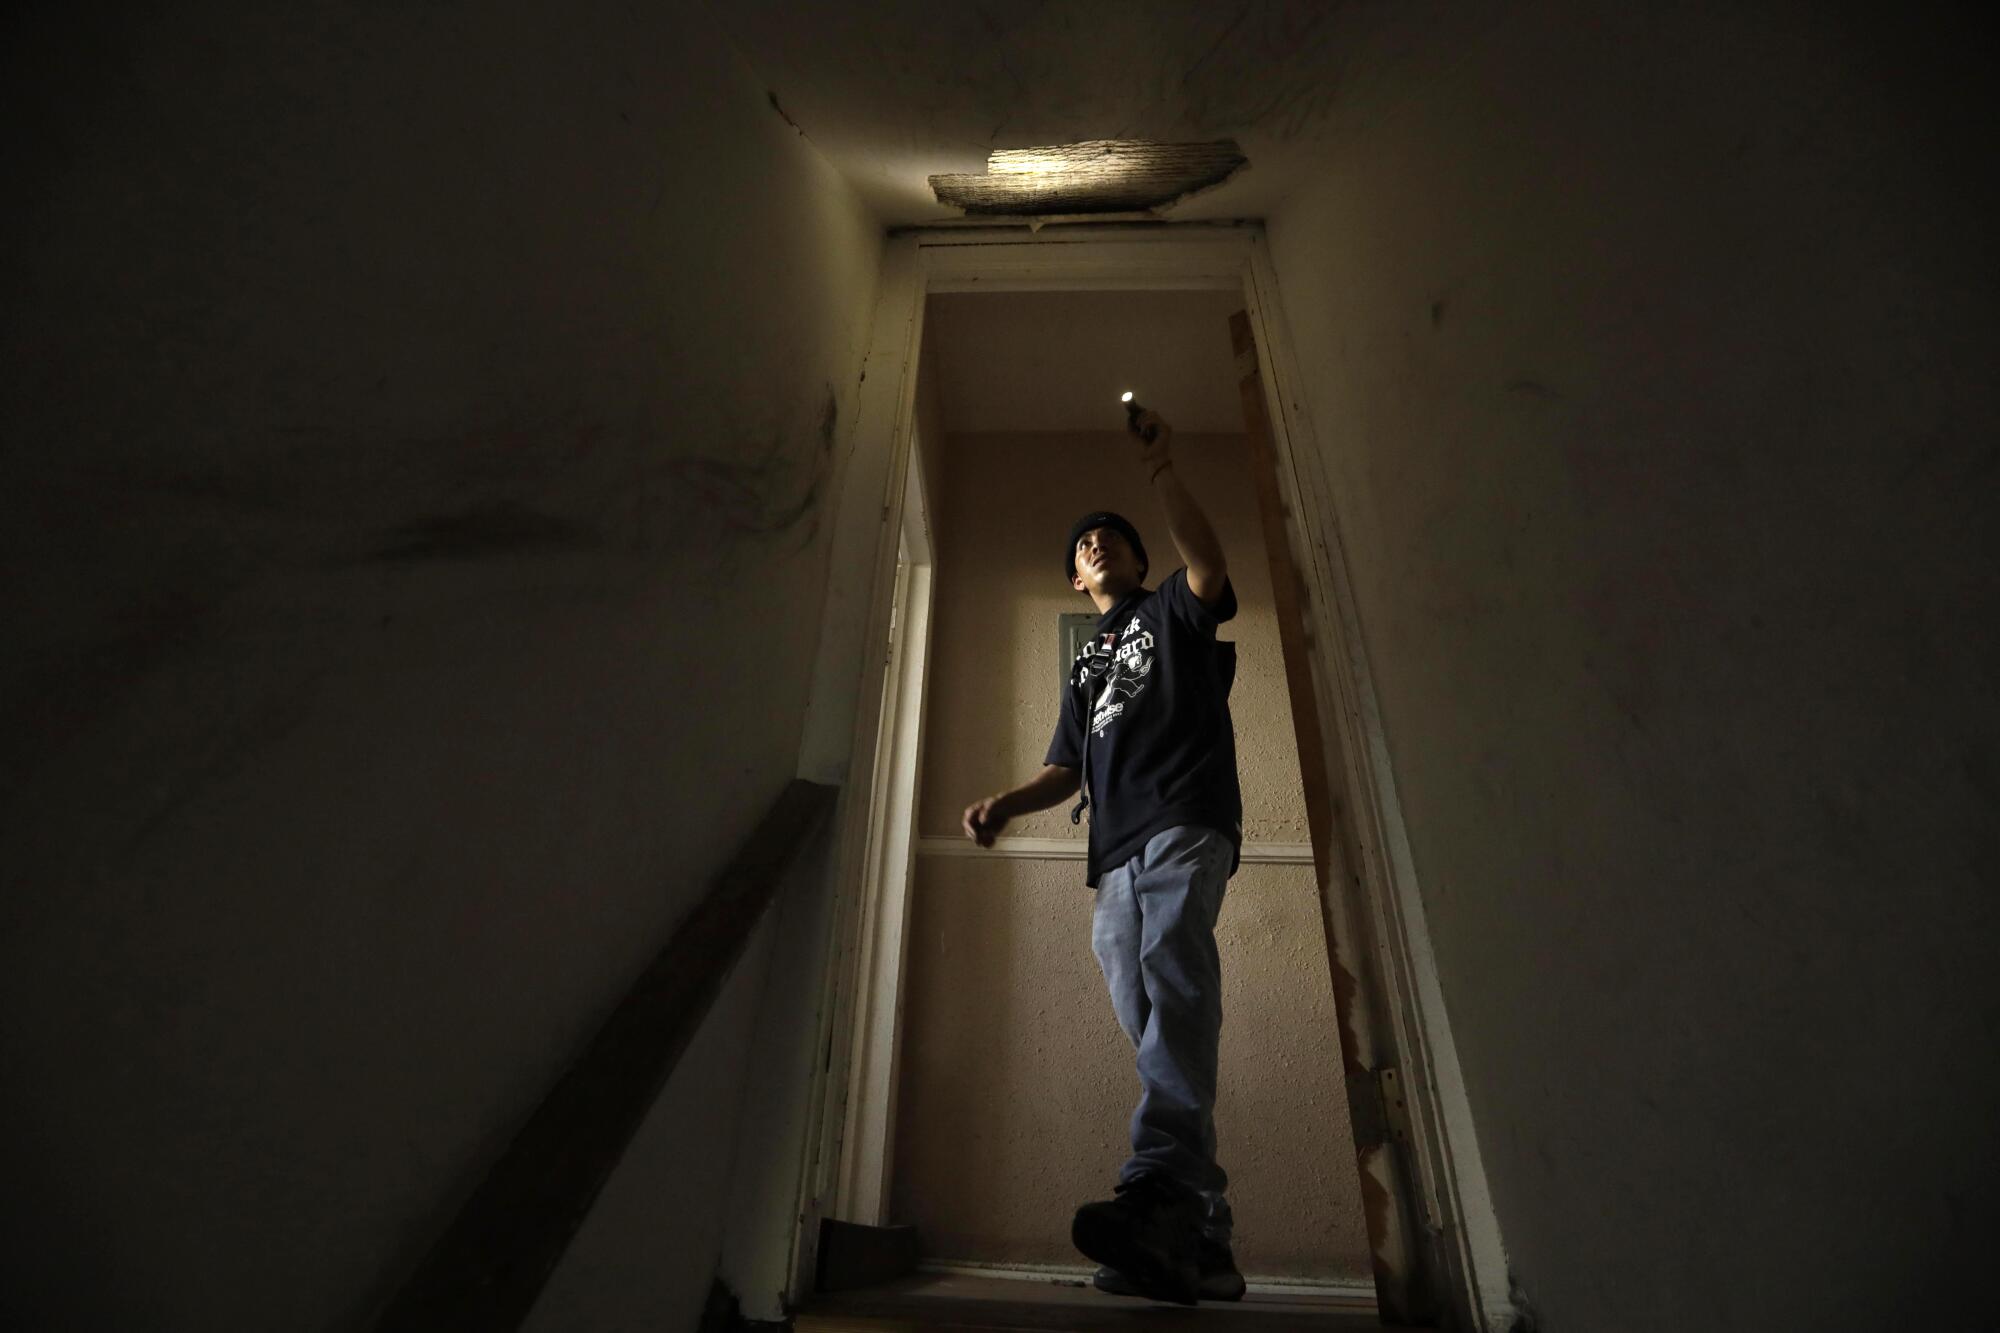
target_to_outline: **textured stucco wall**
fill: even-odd
[[[571,1055],[793,772],[825,581],[825,524],[873,302],[880,229],[692,5],[613,10],[511,4],[402,7],[191,5],[111,16],[44,9],[10,31],[4,407],[0,615],[7,627],[0,816],[7,866],[0,967],[0,1113],[10,1328],[349,1328],[414,1262]],[[652,1288],[563,1293],[580,1326],[613,1327],[630,1314],[687,1327],[707,1287],[727,1172],[740,1043],[691,1058],[700,1096],[670,1092],[634,1160],[667,1166],[653,1205],[696,1213],[660,1228],[705,1251],[641,1269]]]
[[[1089,947],[1090,904],[1080,861],[919,857],[913,907],[893,1193],[893,1216],[917,1223],[926,1253],[945,1258],[1061,1264],[1083,1263],[1068,1243],[1068,1215],[1080,1201],[1107,1196],[1127,1151],[1126,1124],[1139,1087]],[[1147,538],[1153,583],[1180,563],[1126,434],[953,434],[947,441],[921,815],[924,834],[957,837],[962,806],[1038,771],[1051,728],[1060,678],[1056,616],[1090,604],[1060,581],[1058,559],[1069,522],[1093,506],[1125,512]],[[1320,916],[1310,867],[1246,864],[1232,882],[1218,932],[1226,982],[1218,1140],[1239,1223],[1238,1258],[1249,1272],[1354,1279],[1368,1272]],[[1240,437],[1191,435],[1177,439],[1177,462],[1227,548],[1241,609],[1223,634],[1239,643],[1239,676],[1232,694],[1249,841],[1305,843],[1307,834],[1269,576]],[[1076,837],[1064,807],[1010,824],[1008,836]]]
[[[1336,505],[1451,1020],[1513,1270],[1549,1331],[1972,1326],[1991,1300],[1972,1284],[1994,1243],[1996,832],[1994,438],[1993,246],[1983,180],[1984,75],[1939,11],[1825,6],[1620,6],[1519,4],[1477,44],[1412,50],[1414,65],[1361,97],[1320,181],[1272,219],[1271,238],[1308,403]]]

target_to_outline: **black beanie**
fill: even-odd
[[[1119,532],[1133,549],[1140,566],[1140,577],[1143,582],[1149,564],[1143,543],[1135,527],[1121,515],[1107,511],[1089,513],[1077,520],[1070,530],[1063,561],[1066,582],[1076,577],[1075,552],[1077,544],[1084,534],[1096,528],[1107,527]]]

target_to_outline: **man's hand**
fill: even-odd
[[[1079,770],[1056,765],[1047,765],[1033,778],[1011,791],[987,797],[966,807],[962,819],[962,827],[968,838],[980,846],[990,848],[1013,816],[1048,809],[1078,792],[1080,784]]]
[[[1152,409],[1143,409],[1130,423],[1131,428],[1141,441],[1141,461],[1149,479],[1160,469],[1171,462],[1172,427]]]
[[[999,808],[1004,796],[996,795],[984,798],[967,807],[963,815],[962,826],[968,838],[983,848],[992,848],[996,837],[1009,822],[1009,815]]]

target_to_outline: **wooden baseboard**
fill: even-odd
[[[915,1272],[1063,1285],[1088,1285],[1094,1269],[1087,1265],[1000,1264],[966,1260],[920,1260],[915,1266]],[[1357,1307],[1374,1308],[1376,1301],[1374,1283],[1368,1279],[1324,1279],[1279,1275],[1275,1276],[1248,1274],[1245,1281],[1251,1292],[1276,1296],[1303,1296],[1351,1302]]]

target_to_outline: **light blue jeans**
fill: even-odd
[[[1162,1171],[1200,1192],[1208,1206],[1204,1234],[1226,1244],[1232,1233],[1232,1215],[1225,1196],[1227,1176],[1215,1159],[1214,1109],[1222,1016],[1220,963],[1214,932],[1234,860],[1233,846],[1222,833],[1198,826],[1180,826],[1157,833],[1130,861],[1101,871],[1093,910],[1092,947],[1107,984],[1117,1020],[1135,1048],[1142,1093],[1130,1122],[1131,1156],[1120,1171],[1121,1184],[1146,1171]]]

